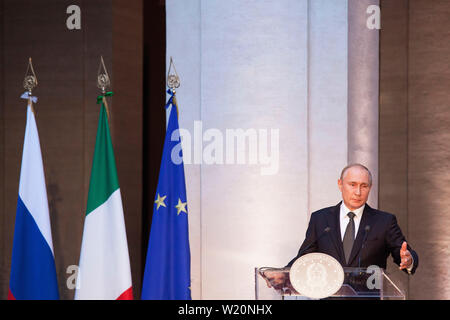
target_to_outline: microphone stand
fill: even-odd
[[[371,225],[367,225],[365,228],[365,233],[362,244],[361,249],[359,253],[358,260],[358,269],[361,275],[360,267],[361,269],[361,261],[362,251],[364,250],[367,237],[371,227],[369,226]]]

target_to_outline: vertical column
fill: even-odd
[[[448,211],[450,204],[450,176],[449,165],[450,153],[449,136],[450,116],[449,109],[450,93],[448,89],[450,85],[450,43],[442,39],[448,39],[450,27],[449,13],[450,4],[447,0],[429,1],[420,0],[418,1],[409,1],[409,7],[408,106],[408,225],[411,243],[419,253],[421,264],[416,275],[410,279],[410,297],[418,299],[450,299],[450,288],[448,284],[450,280],[449,266],[450,262],[449,249],[450,238],[449,234],[450,222]]]
[[[279,2],[273,1],[234,1],[202,1],[201,100],[204,137],[207,131],[214,138],[204,143],[204,163],[208,145],[223,142],[223,155],[218,155],[219,163],[222,158],[224,163],[203,164],[201,181],[203,280],[203,299],[254,299],[254,267],[265,265],[285,265],[296,253],[303,239],[307,224],[307,48],[307,1],[292,0]],[[261,169],[269,166],[260,162],[261,158],[250,147],[252,135],[257,137],[257,151],[274,145],[274,150],[267,151],[274,157],[274,171],[269,175],[261,175]],[[226,133],[238,128],[247,133],[244,147],[237,147],[235,137]],[[246,159],[244,164],[238,164],[236,152],[242,152]],[[279,132],[279,144],[271,133],[273,129]],[[230,143],[234,143],[233,156],[225,146]],[[258,159],[258,164],[249,165],[250,156]]]
[[[309,213],[324,207],[339,203],[341,197],[337,184],[340,171],[346,165],[347,159],[347,26],[347,0],[332,1],[326,0],[309,0],[309,35],[308,86],[309,118],[308,122],[309,132]]]
[[[379,143],[379,209],[395,214],[399,224],[405,236],[409,239],[408,220],[408,108],[408,0],[391,1],[387,0],[380,1],[382,13],[382,29],[380,33],[380,110]],[[393,281],[406,293],[408,292],[408,277],[405,273],[398,271],[398,266],[388,258],[388,271]]]
[[[369,15],[365,12],[370,5],[379,5],[379,0],[348,0],[348,159],[349,163],[360,162],[371,170],[373,177],[373,184],[368,203],[376,208],[378,204],[378,127],[379,63],[379,30],[366,28]]]

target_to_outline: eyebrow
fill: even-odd
[[[369,185],[369,183],[367,182],[363,182],[351,181],[347,182],[350,183],[357,183]]]

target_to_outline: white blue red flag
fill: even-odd
[[[52,239],[44,171],[39,139],[32,103],[33,97],[21,96],[28,99],[27,118],[24,141],[20,176],[13,245],[8,300],[48,300],[59,299],[58,288]]]

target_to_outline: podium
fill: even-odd
[[[388,276],[383,269],[376,267],[370,267],[368,268],[344,268],[344,281],[342,286],[336,293],[325,299],[330,300],[405,300],[405,295],[398,287]],[[255,296],[256,300],[312,300],[296,291],[290,282],[289,277],[290,268],[265,268],[255,268]]]

